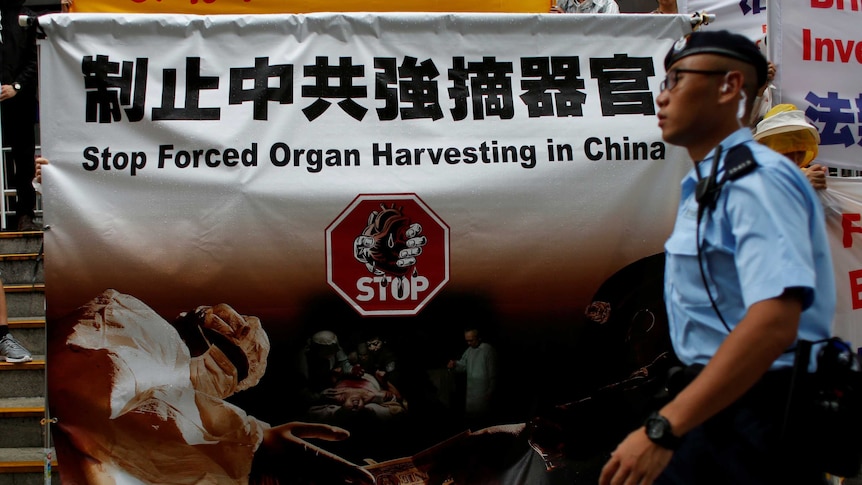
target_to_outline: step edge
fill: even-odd
[[[32,238],[41,237],[44,231],[2,231],[0,234],[0,239],[10,239],[23,238],[28,239]]]
[[[0,418],[36,417],[44,416],[45,412],[45,406],[39,407],[31,407],[9,408],[4,408],[0,407]]]
[[[29,369],[36,370],[43,369],[46,365],[46,361],[44,356],[35,356],[34,354],[32,362],[15,363],[5,362],[0,362],[0,370],[20,370]]]
[[[5,293],[16,293],[32,291],[40,291],[44,292],[45,288],[45,283],[35,283],[33,284],[4,284],[3,286]]]
[[[0,253],[0,261],[5,260],[34,260],[39,258],[43,254],[36,252],[15,252],[11,253]]]
[[[18,461],[14,462],[0,462],[0,474],[23,473],[41,473],[44,469],[44,463],[40,461]],[[52,469],[59,468],[58,463],[54,460],[52,463]]]
[[[30,328],[41,328],[45,327],[46,323],[45,317],[35,316],[29,317],[8,317],[8,326],[11,328],[23,329]]]

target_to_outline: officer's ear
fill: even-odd
[[[744,76],[742,72],[738,71],[728,71],[719,87],[719,93],[722,95],[733,94],[735,95],[737,91],[744,91]]]

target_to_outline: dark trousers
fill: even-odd
[[[785,446],[788,441],[783,431],[784,412],[790,387],[790,371],[769,372],[760,382],[738,401],[686,435],[683,444],[674,454],[670,464],[655,483],[663,485],[671,484],[686,485],[743,485],[788,484],[801,485],[825,483],[825,474],[813,469],[803,456],[798,456],[799,450]]]
[[[9,174],[9,186],[15,189],[17,194],[15,202],[11,208],[18,216],[25,215],[33,217],[36,200],[36,193],[32,183],[35,173],[35,127],[37,104],[34,97],[21,94],[0,103],[0,119],[2,119],[2,141],[4,147],[10,147],[10,153],[13,160],[14,172]]]

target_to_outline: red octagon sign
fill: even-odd
[[[449,281],[449,228],[416,194],[363,194],[356,197],[352,202],[326,229],[327,283],[361,314],[367,316],[385,315],[389,316],[416,315]]]

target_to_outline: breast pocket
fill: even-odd
[[[665,242],[665,249],[667,254],[666,265],[666,291],[670,292],[670,296],[678,303],[691,308],[711,307],[710,296],[717,301],[721,298],[710,268],[714,267],[710,262],[713,252],[708,241],[702,242],[703,274],[698,259],[698,245],[693,232],[676,232]]]

